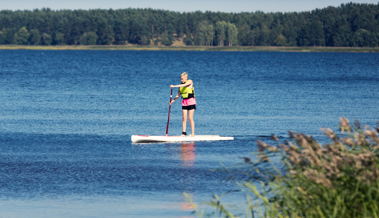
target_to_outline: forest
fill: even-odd
[[[377,47],[379,43],[379,4],[365,4],[350,3],[342,4],[338,7],[329,7],[302,12],[280,13],[265,13],[260,11],[252,12],[230,13],[205,11],[184,12],[150,9],[131,9],[105,10],[101,9],[87,10],[52,10],[48,8],[18,11],[4,10],[0,11],[0,44],[11,45],[148,45],[170,46],[177,41],[184,46],[196,45],[201,46],[320,46],[343,47]]]

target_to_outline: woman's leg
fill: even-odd
[[[191,136],[194,137],[195,135],[195,124],[193,118],[194,112],[195,110],[193,109],[191,110],[189,110],[189,118],[192,134]]]
[[[182,110],[183,116],[182,124],[183,132],[186,132],[186,128],[187,118],[187,114],[188,110],[183,110],[185,109]],[[186,136],[182,134],[181,136]]]

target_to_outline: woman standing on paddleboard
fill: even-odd
[[[174,99],[170,102],[170,105],[177,100],[180,96],[181,95],[183,99],[182,102],[182,107],[183,119],[182,123],[183,131],[181,137],[182,137],[186,136],[186,132],[187,114],[189,119],[192,133],[191,137],[195,137],[195,124],[193,118],[194,112],[196,109],[196,103],[194,89],[193,81],[188,79],[188,74],[185,72],[181,74],[181,84],[179,85],[170,85],[170,89],[178,87],[179,89],[178,93]]]

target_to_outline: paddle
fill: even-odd
[[[168,135],[169,123],[170,115],[171,107],[171,103],[169,107],[168,119],[166,133],[166,137]],[[170,100],[170,104],[172,100],[172,95],[173,89],[171,89]]]

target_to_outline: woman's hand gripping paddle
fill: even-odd
[[[171,107],[172,95],[173,89],[171,89],[170,99],[170,103],[168,117],[167,127],[166,132],[166,137],[168,135],[169,123],[170,115]]]

